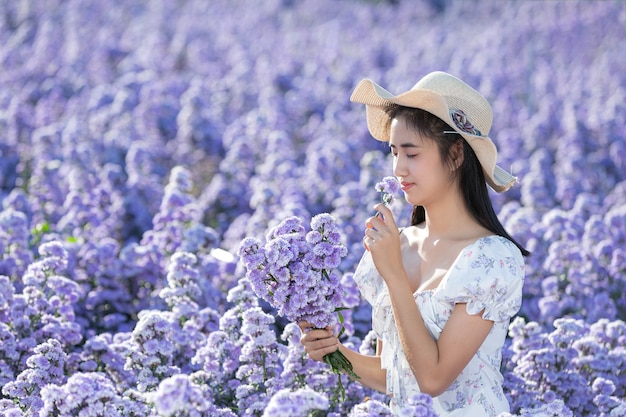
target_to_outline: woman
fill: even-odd
[[[363,241],[366,251],[354,275],[362,294],[373,306],[372,321],[378,339],[377,356],[365,356],[344,347],[330,330],[311,330],[309,323],[299,323],[303,333],[301,341],[311,358],[317,360],[338,349],[350,360],[361,384],[391,395],[390,406],[397,414],[414,394],[421,391],[433,396],[434,408],[442,416],[494,416],[510,408],[502,389],[501,352],[511,318],[520,309],[524,276],[524,256],[530,254],[509,236],[495,215],[486,184],[501,193],[513,185],[517,179],[496,165],[497,151],[489,136],[492,120],[491,107],[482,95],[462,81],[445,72],[434,72],[423,78],[408,92],[395,96],[370,80],[362,80],[350,100],[365,104],[368,129],[375,139],[388,142],[393,156],[393,169],[408,202],[414,206],[411,226],[399,230],[390,210],[382,204],[375,206],[377,214],[367,220]]]

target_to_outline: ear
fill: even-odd
[[[450,153],[452,165],[452,170],[456,170],[460,167],[464,160],[464,154],[463,139],[457,141],[451,146]]]

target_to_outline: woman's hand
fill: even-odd
[[[400,277],[405,274],[402,259],[400,240],[399,232],[391,211],[388,207],[381,203],[373,208],[379,212],[376,215],[367,219],[365,234],[363,241],[366,249],[370,251],[375,265],[379,273],[387,282],[395,277]]]
[[[328,327],[324,329],[314,329],[314,326],[310,323],[304,321],[297,323],[302,332],[300,342],[311,359],[318,361],[322,361],[324,356],[337,350],[339,343],[338,339],[334,335],[333,331]]]

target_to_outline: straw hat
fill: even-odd
[[[393,103],[403,106],[425,110],[443,120],[466,140],[474,151],[483,169],[487,182],[496,192],[507,191],[518,179],[497,165],[497,149],[488,135],[492,125],[493,115],[490,104],[480,93],[461,80],[445,72],[437,71],[426,75],[409,91],[395,96],[371,80],[365,79],[358,84],[352,94],[350,101],[365,104],[368,129],[373,137],[381,141],[390,141],[390,120],[384,109]]]

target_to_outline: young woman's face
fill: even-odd
[[[394,156],[393,161],[394,175],[400,180],[406,200],[412,205],[428,206],[449,191],[452,185],[449,169],[443,165],[438,147],[434,141],[409,128],[404,118],[392,119],[389,145]]]

